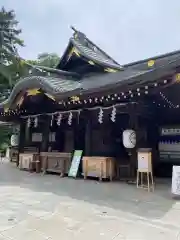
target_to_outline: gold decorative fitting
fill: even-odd
[[[9,109],[10,108],[5,107],[7,108],[4,108],[4,112],[7,113],[8,113]]]
[[[110,68],[105,68],[104,71],[107,72],[111,73],[116,72],[117,72],[117,70]]]
[[[33,96],[37,95],[41,93],[39,90],[40,89],[29,89],[31,90],[27,90],[27,96]]]
[[[79,58],[80,55],[78,51],[74,46],[70,51],[68,55],[67,61],[68,60],[69,60],[73,54],[77,55]]]
[[[19,108],[22,104],[24,100],[24,96],[20,96],[22,97],[17,101],[17,106],[19,106]]]
[[[79,51],[75,48],[74,49],[73,53],[77,55],[79,58],[80,54]]]
[[[90,61],[87,62],[91,65],[95,65],[95,63],[94,62],[90,60]]]
[[[155,62],[154,60],[149,60],[148,63],[148,67],[150,67],[154,66]]]
[[[69,99],[72,99],[70,100],[76,102],[80,100],[81,99],[77,96],[73,96]]]
[[[180,73],[177,73],[175,76],[175,80],[176,82],[180,82]]]

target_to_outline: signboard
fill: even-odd
[[[34,132],[36,133],[32,133],[32,142],[42,142],[42,133],[38,133]]]
[[[72,158],[71,166],[69,170],[68,176],[71,177],[76,177],[78,173],[80,163],[82,156],[83,151],[81,150],[75,150]]]
[[[176,195],[180,195],[180,166],[173,166],[172,179],[172,190],[171,188],[172,193]]]
[[[161,136],[169,136],[180,135],[180,128],[176,127],[175,128],[171,127],[167,128],[161,128]]]
[[[138,152],[138,171],[143,172],[150,172],[149,165],[149,153],[147,152]]]

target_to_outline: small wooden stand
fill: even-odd
[[[104,179],[108,179],[111,181],[113,180],[114,172],[114,159],[109,157],[92,157],[84,156],[83,159],[83,169],[84,179],[87,179],[87,177],[96,177],[101,181]]]
[[[64,175],[68,173],[70,167],[71,161],[71,153],[59,152],[41,152],[40,155],[41,167],[44,175],[45,174],[48,172],[52,172],[57,173],[61,176],[59,177],[64,177]]]
[[[151,149],[147,149],[146,148],[142,149],[139,149],[138,152],[138,161],[137,178],[137,188],[143,188],[148,190],[148,193],[150,190],[154,191],[154,183],[152,169],[152,156]],[[144,182],[144,179],[147,178],[147,182]]]

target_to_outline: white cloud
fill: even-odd
[[[25,57],[30,58],[34,58],[39,52],[53,52],[62,53],[66,45],[71,34],[69,26],[73,25],[83,32],[92,40],[120,62],[125,63],[162,53],[168,52],[179,48],[180,38],[179,30],[177,26],[180,21],[180,17],[179,13],[180,7],[180,1],[176,0],[172,1],[166,0],[153,0],[149,1],[139,0],[90,0],[92,1],[84,0],[37,0],[26,1],[20,0],[1,0],[2,5],[10,9],[15,9],[23,32],[22,36],[27,46],[21,50],[21,54]]]

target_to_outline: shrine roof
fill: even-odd
[[[168,53],[159,55],[149,58],[148,58],[138,61],[133,62],[123,65],[124,68],[130,68],[136,70],[147,70],[151,67],[152,68],[156,68],[161,66],[170,64],[170,63],[179,59],[180,59],[180,50],[176,50],[178,51],[173,51]],[[151,65],[152,63],[152,66],[149,66],[149,64]]]
[[[116,72],[102,73],[95,73],[91,76],[85,76],[72,72],[63,70],[63,62],[65,58],[64,55],[59,64],[58,69],[54,69],[38,66],[34,66],[35,72],[33,72],[27,76],[19,80],[13,89],[8,99],[1,103],[0,102],[0,107],[11,106],[20,92],[24,92],[30,89],[38,88],[49,94],[58,100],[75,95],[87,95],[93,93],[106,91],[114,89],[121,92],[121,88],[126,87],[126,89],[131,90],[136,87],[155,82],[170,75],[172,75],[176,73],[180,65],[180,51],[177,51],[128,64],[121,66],[95,45],[80,32],[75,31],[74,35],[70,40],[79,52],[82,55],[96,62],[102,63],[107,67],[112,67],[117,70]],[[66,57],[67,53],[65,53]]]
[[[87,38],[85,34],[79,31],[72,27],[73,31],[74,29],[74,33],[73,35],[70,39],[67,47],[62,57],[61,58],[57,68],[63,70],[65,66],[68,62],[74,53],[79,57],[90,63],[92,65],[98,64],[106,68],[111,68],[117,70],[121,70],[122,66],[117,62],[101,49],[96,45],[88,38]]]

